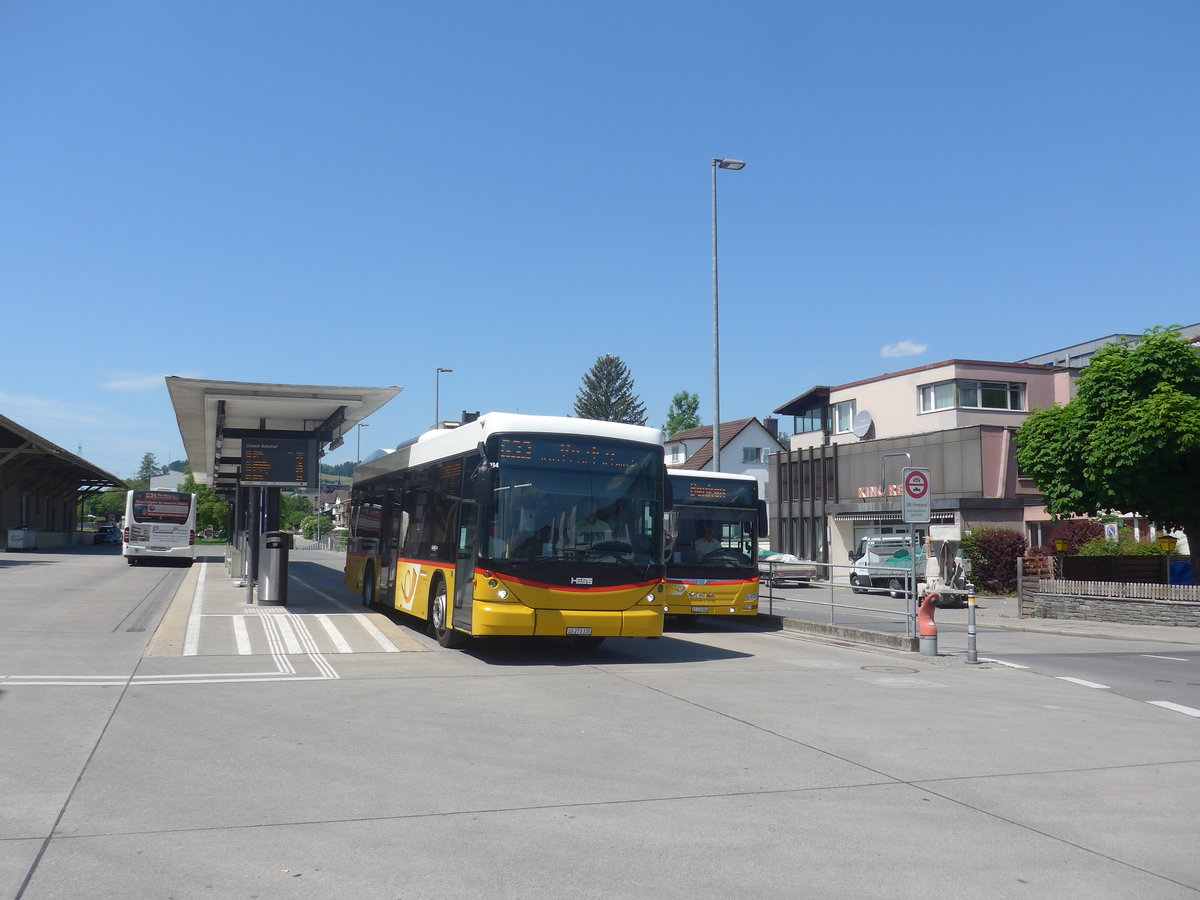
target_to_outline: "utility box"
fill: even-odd
[[[16,550],[32,550],[36,549],[37,543],[37,532],[25,526],[10,529],[7,534],[7,548],[9,551]]]
[[[287,604],[287,589],[289,552],[292,542],[292,536],[289,532],[271,531],[260,535],[258,585],[260,602]]]

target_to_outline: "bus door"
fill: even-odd
[[[456,553],[456,570],[453,602],[454,606],[453,625],[459,629],[470,632],[473,604],[475,569],[476,565],[479,506],[475,500],[465,496],[460,505],[460,515]]]
[[[405,516],[393,490],[384,495],[381,505],[380,546],[379,600],[387,608],[393,608],[395,604],[396,567],[398,552],[403,540],[403,525]]]

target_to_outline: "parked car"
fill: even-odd
[[[800,583],[808,583],[818,578],[818,567],[816,563],[800,559],[792,554],[784,554],[766,550],[759,550],[758,565],[761,580],[770,586],[781,586],[789,582]]]
[[[114,525],[100,525],[93,539],[95,544],[120,544],[122,539],[121,531]]]

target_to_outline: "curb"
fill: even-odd
[[[918,652],[920,638],[844,626],[837,626],[797,619],[760,613],[757,618],[762,621],[772,624],[783,630],[810,634],[862,644],[909,652]]]

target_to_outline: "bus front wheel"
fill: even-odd
[[[449,616],[448,595],[445,582],[439,579],[436,583],[430,605],[430,627],[432,634],[440,646],[450,649],[460,648],[464,643],[464,636],[450,627],[448,620]]]

